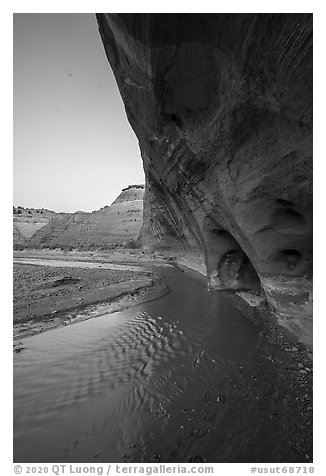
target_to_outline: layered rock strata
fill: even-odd
[[[114,249],[118,247],[136,248],[140,248],[140,243],[139,236],[142,224],[143,206],[144,185],[131,185],[123,190],[114,202],[110,206],[106,206],[90,213],[86,212],[78,212],[67,214],[58,214],[45,226],[34,234],[29,240],[26,246],[30,248],[61,248],[67,250],[71,249],[88,250],[95,250],[99,249],[106,250]]]
[[[167,247],[180,255],[195,256],[201,255],[207,271],[208,287],[213,290],[231,289],[265,293],[268,302],[278,315],[282,324],[294,331],[304,342],[311,343],[312,261],[312,14],[97,14],[99,29],[107,56],[113,70],[129,121],[138,138],[147,181],[143,228],[147,250]]]

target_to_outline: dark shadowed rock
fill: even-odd
[[[307,343],[311,343],[312,261],[312,14],[98,14],[97,19],[106,53],[116,78],[129,121],[139,140],[147,183],[145,196],[144,225],[145,246],[149,249],[169,248],[190,259],[201,257],[207,268],[209,289],[263,289],[269,303],[277,312],[281,322]]]

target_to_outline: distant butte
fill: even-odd
[[[58,213],[46,211],[41,215],[34,210],[30,215],[27,209],[21,214],[14,213],[14,249],[20,249],[28,248],[35,249],[43,248],[70,250],[110,250],[121,247],[132,248],[140,248],[140,233],[142,225],[144,185],[128,185],[111,205],[92,212]]]

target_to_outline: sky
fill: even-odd
[[[128,122],[120,95],[98,31],[95,15],[84,13],[15,13],[13,31],[14,116],[13,137],[14,141],[13,178],[14,205],[71,212],[79,210],[92,211],[112,203],[123,188],[131,184],[143,184],[145,179],[137,139]]]

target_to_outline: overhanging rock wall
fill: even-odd
[[[311,344],[312,262],[312,14],[97,14],[99,29],[107,56],[116,78],[130,124],[138,137],[147,181],[143,229],[147,248],[168,248],[180,254],[201,256],[206,266],[209,289],[247,289],[257,292],[261,286],[271,307],[275,309],[281,322],[297,334],[301,340]]]

